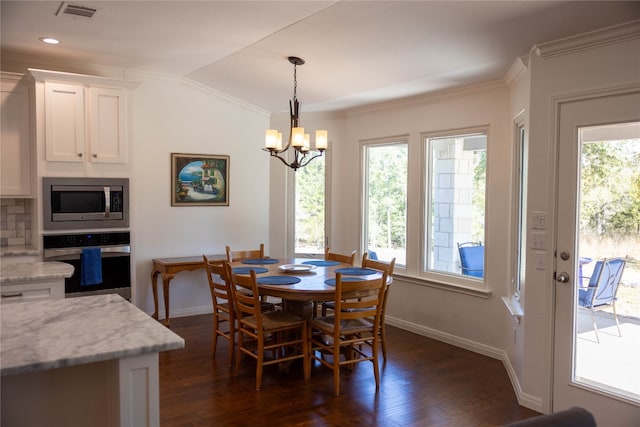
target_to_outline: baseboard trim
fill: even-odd
[[[395,327],[449,344],[502,361],[517,398],[520,405],[541,413],[543,413],[542,399],[523,392],[515,371],[505,351],[500,349],[450,334],[444,333],[440,331],[387,315],[385,319],[387,324]]]

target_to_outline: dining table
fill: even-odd
[[[282,298],[284,309],[304,318],[312,318],[314,302],[335,301],[335,283],[336,273],[341,273],[343,282],[381,278],[383,273],[375,269],[363,268],[335,261],[321,259],[281,257],[283,258],[261,258],[240,260],[231,263],[231,267],[234,274],[250,274],[250,270],[255,271],[260,295]],[[359,297],[355,293],[352,297]]]

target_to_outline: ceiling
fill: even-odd
[[[307,63],[297,68],[297,95],[305,111],[333,111],[446,89],[502,79],[517,57],[527,54],[534,45],[640,18],[640,2],[598,1],[200,1],[74,1],[70,3],[97,9],[92,19],[58,13],[62,1],[9,1],[1,0],[0,46],[3,56],[18,57],[25,55],[60,64],[85,64],[184,77],[272,112],[286,111],[293,92],[293,67],[286,59],[291,55],[302,57]],[[39,41],[44,35],[61,39],[61,44],[52,47]]]

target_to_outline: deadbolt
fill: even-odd
[[[570,259],[570,255],[569,252],[565,251],[562,251],[560,254],[561,259],[566,261]]]

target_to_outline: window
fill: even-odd
[[[402,266],[406,265],[407,208],[407,180],[408,146],[406,142],[379,142],[367,143],[363,146],[364,172],[364,234],[363,250],[380,259],[389,260],[396,257],[396,265]]]
[[[516,256],[514,257],[512,269],[512,291],[514,298],[519,299],[521,288],[521,275],[523,271],[523,265],[522,252],[524,251],[523,242],[523,217],[525,210],[526,149],[525,140],[525,126],[520,115],[516,120],[516,124],[514,155],[513,186],[513,198],[514,202],[512,227],[512,243]]]
[[[294,175],[294,252],[301,255],[318,254],[324,254],[325,240],[325,161],[326,155],[315,159],[306,166],[297,170]]]
[[[486,131],[478,132],[424,137],[425,151],[425,175],[424,238],[423,271],[427,273],[433,272],[463,275],[458,244],[471,243],[482,246],[480,252],[474,250],[474,255],[482,257],[474,268],[476,273],[467,277],[476,280],[482,280],[484,272],[486,160],[487,136]]]

